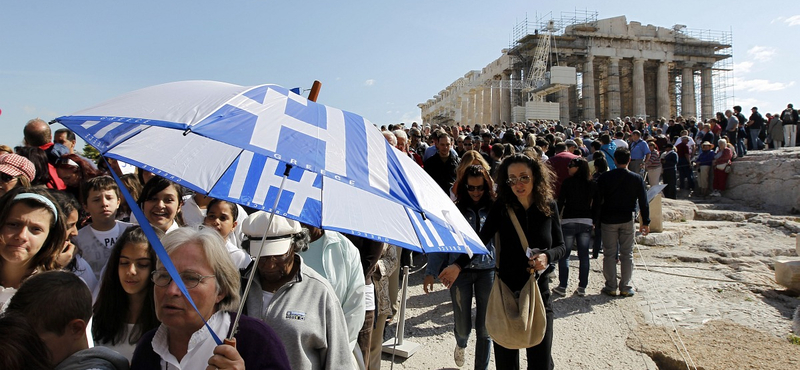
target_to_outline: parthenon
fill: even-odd
[[[615,118],[629,116],[653,120],[661,117],[690,116],[707,119],[726,107],[732,49],[729,32],[689,32],[683,24],[667,28],[627,21],[625,16],[597,20],[595,16],[565,24],[552,38],[550,66],[576,67],[578,84],[547,95],[545,101],[557,103],[561,122]],[[423,123],[475,125],[526,121],[525,106],[527,97],[523,90],[537,46],[546,39],[538,27],[533,33],[522,32],[511,47],[502,50],[502,55],[482,69],[469,71],[426,102],[419,104]]]

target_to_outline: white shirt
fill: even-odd
[[[204,369],[208,366],[208,361],[213,354],[213,350],[217,345],[205,325],[193,334],[189,340],[187,353],[179,363],[174,355],[169,352],[168,335],[168,328],[162,323],[157,330],[152,341],[153,351],[161,357],[160,368],[166,370],[168,364],[170,369],[185,369],[189,370],[198,369]],[[231,323],[230,315],[226,312],[222,311],[218,311],[208,320],[208,324],[219,337],[226,336]]]
[[[125,330],[123,338],[119,343],[115,344],[111,344],[110,342],[104,343],[98,342],[94,343],[95,346],[99,346],[106,347],[115,351],[127,358],[129,362],[132,358],[133,353],[136,347],[136,343],[132,344],[129,343],[129,336],[135,325],[135,324],[130,323],[126,325]]]

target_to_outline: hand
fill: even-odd
[[[452,264],[448,266],[440,273],[439,278],[442,283],[445,287],[449,289],[457,278],[461,271],[460,265]]]
[[[642,234],[643,235],[648,235],[650,230],[649,225],[641,225],[640,227],[640,231]]]
[[[546,269],[548,265],[549,261],[548,256],[544,253],[537,253],[530,257],[528,263],[530,267],[537,271],[541,271]]]
[[[435,278],[431,275],[427,275],[424,277],[423,288],[425,294],[429,294],[428,293],[433,291],[434,279]]]
[[[245,364],[237,349],[230,345],[225,344],[216,346],[213,352],[214,353],[208,361],[208,366],[205,370],[220,370],[224,369],[245,370]]]

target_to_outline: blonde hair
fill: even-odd
[[[462,156],[461,160],[456,170],[456,179],[453,186],[451,190],[455,196],[457,193],[457,188],[456,184],[459,183],[468,167],[477,163],[473,163],[478,160],[478,164],[482,166],[488,173],[491,169],[490,165],[486,161],[480,153],[474,150],[470,150],[465,152]]]

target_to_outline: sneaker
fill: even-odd
[[[562,297],[566,296],[566,287],[559,286],[553,289],[552,288],[552,293]]]
[[[578,287],[576,291],[575,292],[576,295],[580,297],[584,297],[586,294],[585,288],[583,287]]]
[[[624,290],[620,290],[620,295],[623,297],[631,297],[635,295],[635,291],[632,289],[628,289]]]
[[[612,290],[607,288],[603,288],[601,291],[601,293],[602,293],[609,296],[614,297],[617,295],[616,290]]]
[[[465,361],[465,348],[459,347],[458,344],[455,348],[454,353],[454,359],[456,366],[460,368],[464,365]]]

